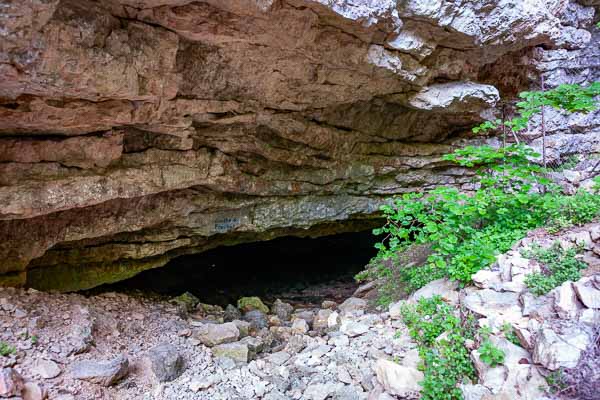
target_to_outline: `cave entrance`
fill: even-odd
[[[312,238],[284,237],[271,240],[218,248],[194,255],[185,255],[174,259],[164,267],[145,271],[127,280],[97,288],[103,291],[112,290],[125,291],[138,290],[172,296],[188,291],[197,296],[202,302],[224,306],[229,303],[234,304],[241,296],[258,296],[269,302],[277,298],[296,304],[320,304],[324,299],[342,301],[351,295],[358,286],[354,278],[376,253],[374,246],[377,238],[369,231],[363,231]]]

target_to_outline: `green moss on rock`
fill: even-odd
[[[243,312],[247,312],[255,310],[258,310],[265,313],[269,313],[269,308],[265,305],[259,297],[243,297],[239,299],[237,304],[239,309]]]

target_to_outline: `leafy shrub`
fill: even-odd
[[[526,276],[525,283],[531,290],[535,294],[539,296],[547,293],[551,290],[567,281],[575,281],[579,280],[581,276],[580,271],[588,267],[585,263],[575,258],[577,252],[577,248],[563,249],[559,242],[555,242],[550,248],[546,249],[535,246],[531,249],[522,251],[524,257],[537,260],[543,265],[543,271],[540,273],[534,273]]]
[[[517,346],[521,346],[521,344],[516,334],[514,329],[510,323],[504,323],[501,328],[505,338],[509,341]]]
[[[519,98],[524,99],[516,104],[518,116],[510,120],[504,122],[505,126],[516,132],[526,129],[531,117],[536,114],[540,114],[542,106],[552,107],[559,110],[564,110],[568,112],[587,112],[594,111],[596,107],[596,96],[600,96],[600,82],[594,82],[587,86],[582,86],[578,84],[563,84],[554,89],[545,91],[526,91],[519,94]],[[501,121],[497,120],[493,122],[487,121],[476,127],[476,132],[484,132],[488,130],[498,129],[502,125]]]
[[[422,265],[401,269],[399,279],[413,291],[433,280],[444,277],[467,284],[474,273],[494,262],[497,255],[507,251],[530,230],[547,225],[553,230],[590,221],[600,214],[600,196],[582,191],[573,196],[565,195],[545,177],[547,170],[530,161],[540,156],[524,144],[513,144],[499,149],[488,146],[467,146],[443,157],[446,161],[477,170],[472,193],[463,193],[453,187],[439,187],[427,193],[409,193],[395,199],[392,205],[383,206],[382,211],[387,220],[386,225],[372,232],[386,237],[375,246],[379,251],[375,262],[394,260],[411,245],[426,244],[431,245],[432,253]],[[600,83],[596,82],[586,87],[575,85],[562,85],[553,90],[544,92],[525,92],[520,95],[525,100],[518,103],[519,116],[503,123],[514,130],[524,129],[527,121],[545,105],[569,111],[591,111],[596,105],[594,96],[600,94]],[[473,129],[477,132],[498,128],[501,121],[489,121]],[[600,186],[600,177],[595,182]]]
[[[560,172],[571,169],[575,168],[578,164],[579,162],[579,158],[576,154],[571,154],[565,159],[560,161],[562,162],[557,166],[552,168],[553,171]]]
[[[16,352],[16,348],[7,343],[3,341],[0,341],[0,355],[5,357],[12,354]]]
[[[503,363],[505,358],[504,352],[500,349],[494,346],[492,342],[488,339],[481,344],[478,350],[479,351],[480,359],[485,363],[492,367]]]
[[[582,190],[571,196],[557,195],[546,196],[540,206],[542,207],[540,211],[545,214],[547,222],[546,224],[549,231],[553,233],[565,228],[586,223],[594,219],[599,214],[600,206],[600,197],[598,194],[599,188],[594,188],[593,192],[589,192]]]
[[[510,173],[496,175],[488,169],[498,172],[493,166],[480,171],[479,188],[472,194],[461,193],[458,189],[449,187],[436,188],[427,194],[417,193],[406,194],[395,200],[394,205],[381,207],[388,222],[384,227],[374,230],[374,234],[386,234],[387,240],[377,244],[379,260],[392,259],[412,244],[431,244],[433,251],[424,265],[402,270],[399,278],[407,283],[411,290],[418,289],[432,280],[446,276],[467,284],[475,272],[493,263],[497,254],[507,251],[530,230],[545,225],[550,225],[552,230],[590,221],[600,213],[600,196],[582,191],[573,196],[562,195],[557,190],[549,190],[545,193],[532,191],[533,184],[545,181],[534,174],[540,167],[514,168],[505,163],[499,170]],[[492,151],[467,148],[455,153],[463,164],[473,164],[486,158],[491,159],[495,157]],[[520,153],[519,157],[534,156],[516,144],[503,152],[514,150],[509,156],[517,163],[515,153]],[[476,152],[481,159],[474,158]]]
[[[545,378],[548,385],[551,393],[556,393],[561,391],[568,387],[562,368],[555,371],[551,371]]]
[[[421,383],[422,387],[421,395],[423,400],[453,400],[462,399],[462,393],[458,385],[464,378],[475,379],[475,371],[469,356],[469,352],[465,346],[465,340],[473,337],[473,323],[464,323],[455,315],[452,307],[442,301],[438,295],[428,299],[420,299],[416,305],[405,305],[401,310],[402,317],[409,330],[410,337],[419,344],[419,352],[423,362],[424,379]]]

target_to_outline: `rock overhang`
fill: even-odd
[[[120,270],[126,275],[148,267],[162,265],[171,257],[205,248],[217,243],[266,238],[301,230],[318,235],[320,224],[348,220],[338,228],[345,231],[371,215],[393,195],[443,184],[462,185],[470,179],[441,160],[500,98],[495,87],[505,76],[482,76],[481,71],[492,63],[509,63],[539,44],[565,53],[584,46],[594,10],[572,3],[568,19],[560,3],[500,1],[488,8],[476,2],[463,9],[440,1],[259,1],[115,0],[101,3],[68,0],[39,3],[29,0],[9,5],[0,20],[5,32],[0,70],[0,226],[2,269],[12,282],[23,283],[28,271],[62,264],[67,272],[66,279],[77,280],[77,270],[84,270],[102,284],[103,271]]]

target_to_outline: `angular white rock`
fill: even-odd
[[[596,309],[600,309],[600,276],[596,276],[592,277],[583,278],[578,281],[574,284],[574,288],[577,295],[581,301],[586,307]]]
[[[424,88],[419,92],[408,100],[409,105],[417,109],[431,111],[468,112],[479,111],[494,106],[499,99],[499,92],[494,86],[469,82],[455,82],[439,84],[435,84]]]
[[[422,298],[430,298],[435,295],[440,296],[443,300],[452,304],[458,304],[458,291],[459,285],[457,281],[451,281],[446,278],[442,278],[431,282],[421,288],[412,294],[409,301],[415,303]]]
[[[383,359],[379,359],[375,366],[375,371],[378,381],[385,389],[390,394],[402,397],[409,397],[418,395],[421,389],[421,385],[419,384],[424,378],[423,373],[415,368],[403,366],[388,360]]]
[[[582,352],[585,351],[591,342],[589,335],[577,326],[577,325],[573,325],[565,330],[559,335],[553,330],[547,327],[542,329],[538,334],[533,354],[533,361],[542,365],[550,370],[556,370],[562,367],[567,368],[574,368],[578,363],[581,357]]]

